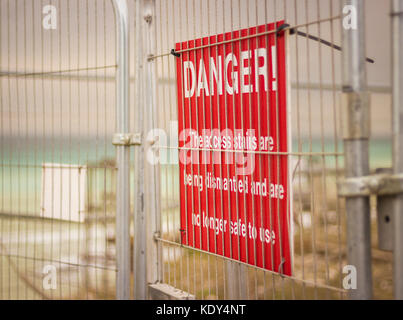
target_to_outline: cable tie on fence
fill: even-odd
[[[181,236],[185,234],[186,232],[186,230],[184,229],[179,229],[179,230],[181,234]],[[180,244],[182,248],[184,245],[184,243],[182,241],[182,236],[181,239],[181,244]]]
[[[178,53],[174,50],[176,49],[171,49],[171,52],[170,53],[176,57],[180,57],[180,53]]]
[[[391,17],[403,15],[403,12],[401,11],[399,12],[390,12],[390,14],[389,14]]]
[[[277,34],[286,29],[290,27],[290,25],[285,23],[281,25],[277,28],[276,32]]]
[[[285,262],[285,260],[283,257],[282,260],[278,268],[280,276],[283,278],[284,278],[283,270],[283,266]]]

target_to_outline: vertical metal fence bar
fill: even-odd
[[[310,206],[311,208],[310,213],[312,226],[311,227],[311,246],[313,254],[313,279],[315,284],[314,289],[314,298],[318,300],[317,282],[318,275],[317,267],[318,269],[317,248],[317,240],[316,229],[317,227],[315,222],[316,218],[315,212],[316,208],[315,197],[315,189],[313,186],[312,188],[310,194]],[[309,137],[309,153],[313,153],[312,116],[312,111],[313,107],[312,98],[312,90],[308,87],[307,94],[308,115]],[[306,38],[306,59],[307,69],[310,70],[311,68],[310,60],[311,58],[311,48],[310,43],[308,38]],[[309,163],[309,175],[310,185],[312,186],[314,185],[313,162],[313,158],[311,154],[308,159]],[[305,21],[309,21],[309,5],[307,0],[305,0]],[[307,74],[307,82],[308,84],[312,83],[310,71]],[[305,30],[308,35],[311,29],[307,25]]]
[[[119,145],[116,147],[117,163],[117,167],[116,212],[116,262],[117,266],[116,287],[116,299],[130,299],[130,254],[130,233],[129,229],[130,215],[130,183],[129,179],[130,169],[129,165],[130,153],[129,145]],[[113,0],[115,11],[117,33],[116,36],[117,45],[116,50],[117,67],[116,82],[116,129],[119,134],[129,134],[129,82],[128,53],[129,49],[128,44],[128,12],[126,0]]]
[[[4,171],[5,173],[4,167],[5,163],[4,158],[5,158],[4,143],[4,102],[3,81],[4,80],[0,79],[0,151],[1,157],[0,155],[1,177],[1,190],[0,194],[1,200],[0,212],[4,212],[4,203],[5,195],[4,188],[5,190],[4,184]],[[1,300],[5,299],[4,290],[4,284],[5,282],[3,278],[4,258],[0,255],[0,298]],[[0,231],[1,235],[0,244],[0,252],[3,252],[4,223],[3,219],[0,219]],[[3,47],[2,36],[2,32],[0,32],[0,52],[2,52]],[[0,17],[2,17],[2,5],[0,2]],[[2,63],[2,59],[0,59],[0,69],[1,71],[3,66]]]
[[[141,212],[137,212],[136,223],[141,217],[144,228],[141,230],[136,226],[137,233],[142,233],[135,235],[144,239],[143,248],[137,247],[135,251],[135,259],[138,259],[135,265],[143,264],[143,268],[139,274],[139,270],[135,270],[136,295],[135,299],[144,299],[148,298],[148,290],[147,285],[159,282],[162,278],[162,258],[161,245],[156,241],[156,237],[159,237],[161,221],[160,201],[159,168],[158,164],[154,165],[152,159],[150,159],[156,150],[154,144],[158,143],[152,131],[156,126],[158,117],[156,103],[157,98],[156,83],[155,61],[149,58],[155,54],[155,30],[156,26],[155,19],[155,0],[140,0],[138,8],[138,24],[140,36],[138,43],[141,47],[138,52],[139,56],[139,80],[142,84],[142,91],[139,107],[144,118],[143,125],[141,132],[147,134],[144,140],[142,149],[144,153],[143,162],[144,166],[142,187],[143,192],[142,196],[144,201],[142,205]],[[141,263],[141,259],[146,259],[142,262]],[[139,252],[142,256],[138,256]]]
[[[160,198],[161,204],[161,210],[167,210],[169,207],[169,190],[168,186],[169,176],[169,167],[160,170],[164,172],[160,175],[165,177],[166,183],[165,190],[161,190],[161,193],[165,192],[167,196],[166,197],[164,203]],[[162,3],[159,3],[158,14],[161,20],[158,32],[159,33],[158,41],[161,48],[163,44],[162,17]],[[162,121],[161,123],[165,129],[169,127],[169,120],[171,117],[167,114],[171,111],[163,108],[162,113]],[[165,272],[165,268],[164,263],[162,260],[163,278],[163,282],[170,284],[170,265],[168,262],[166,270]],[[167,213],[166,222],[167,228],[166,232],[169,234],[170,232],[169,213]],[[162,96],[163,101],[168,101],[165,93],[165,86],[161,86]],[[164,66],[164,58],[162,58],[160,63],[162,71],[162,75],[165,71]],[[169,262],[170,251],[171,247],[164,248],[167,252],[168,258]],[[168,28],[166,25],[166,33],[167,40],[169,37],[168,32]],[[166,278],[166,272],[169,275]],[[168,2],[166,2],[166,10]],[[167,60],[169,61],[170,56]]]
[[[348,103],[345,110],[347,119],[344,135],[345,173],[347,178],[365,176],[369,174],[369,159],[368,155],[369,139],[369,103],[367,93],[365,40],[365,31],[364,0],[347,0],[343,4],[352,6],[352,14],[356,13],[357,27],[342,28],[343,60],[343,93]],[[369,197],[346,198],[347,230],[347,251],[348,263],[356,268],[357,282],[357,290],[349,290],[349,298],[354,299],[372,299],[372,291],[370,224],[370,208]]]
[[[134,255],[133,259],[134,273],[134,299],[146,299],[146,260],[145,256],[146,248],[145,230],[146,226],[146,221],[144,207],[144,166],[142,160],[144,156],[144,148],[142,147],[135,150],[135,166],[134,170],[135,180],[135,201],[134,224],[135,231],[134,238]],[[143,85],[141,81],[137,81],[136,86],[138,96],[136,100],[139,106],[138,113],[138,119],[136,122],[136,131],[141,133],[143,125],[143,110],[141,107],[143,103]],[[141,40],[141,22],[140,1],[136,1],[134,6],[135,18],[135,39],[138,45]],[[136,67],[139,68],[142,64],[142,47],[141,45],[137,47],[136,60]]]
[[[40,95],[43,102],[42,107],[42,133],[41,137],[42,141],[42,145],[41,152],[45,154],[45,129],[44,131],[45,125],[45,109],[46,105],[44,101],[44,94],[45,90],[44,79],[42,76],[40,84]],[[41,43],[41,54],[40,63],[41,67],[40,69],[43,74],[44,70],[44,33],[43,28],[39,28],[41,29],[41,37],[40,35]],[[43,223],[42,222],[41,230],[42,238],[41,236],[42,245],[40,249],[42,250],[41,255],[43,258],[44,256],[44,251],[45,243],[44,239],[45,235],[44,228],[45,228]],[[40,1],[41,9],[43,6],[43,0]],[[42,297],[44,294],[44,288],[42,285]],[[42,186],[42,191],[43,189],[43,184]]]
[[[84,96],[83,90],[81,88],[79,84],[77,87],[77,104],[78,126],[78,144],[77,148],[78,158],[80,162],[83,154],[84,156],[84,152],[82,149],[82,143],[81,143],[84,132],[81,128],[83,121],[82,114],[83,116],[83,105],[81,101]],[[86,47],[82,45],[80,47],[80,40],[82,39],[80,31],[84,31],[84,28],[80,22],[81,21],[80,17],[81,15],[82,18],[83,14],[80,15],[79,10],[78,11],[79,4],[78,0],[77,0],[76,5],[77,10],[76,19],[77,29],[78,33],[77,50],[76,52],[77,56],[77,63],[76,67],[79,71],[80,64],[84,60],[79,51]],[[82,255],[82,248],[86,248],[85,247],[86,240],[81,235],[82,231],[85,230],[85,226],[78,225],[78,235],[77,254],[76,259],[79,260]],[[77,277],[77,283],[80,284],[80,272],[84,281],[84,286],[86,283],[86,277],[87,273],[85,268],[81,271],[80,268]],[[82,195],[77,198],[86,200],[86,195]],[[78,189],[79,194],[83,191],[81,186]],[[79,72],[78,70],[76,76],[79,77]],[[79,177],[77,177],[77,183],[79,183]],[[86,82],[83,83],[86,85]]]
[[[169,39],[168,35],[170,30],[171,31],[173,42],[177,39],[176,24],[172,24],[172,28],[170,29],[168,28],[169,24],[168,15],[169,13],[167,4],[166,11],[166,31],[167,39]],[[177,284],[177,262],[176,264],[178,254],[176,249],[174,246],[173,249],[174,264],[173,271],[173,285],[176,286]],[[172,103],[171,92],[173,90],[169,90],[169,96],[171,115],[171,119],[178,119],[178,111],[175,107],[177,106]],[[174,189],[175,191],[175,182],[174,177],[171,177],[172,181],[172,185],[171,196],[172,203],[175,203],[175,198],[176,200]],[[168,57],[168,71],[170,80],[172,76],[170,59]],[[171,14],[175,17],[176,13],[175,2],[172,2]],[[173,234],[175,234],[175,220],[174,215],[172,218]],[[173,96],[177,98],[177,88]],[[171,158],[171,151],[173,154],[174,150],[170,150],[170,160]],[[174,65],[172,69],[175,69]],[[179,184],[178,187],[179,189]]]
[[[145,201],[146,222],[147,250],[147,283],[150,284],[160,282],[162,278],[162,258],[161,245],[155,238],[160,236],[161,227],[160,188],[160,175],[159,164],[152,164],[148,156],[157,150],[153,144],[159,144],[158,137],[153,136],[149,136],[150,132],[156,127],[158,119],[157,98],[158,94],[156,88],[155,60],[148,59],[156,53],[155,40],[156,30],[155,0],[143,0],[142,5],[142,11],[143,19],[141,20],[143,28],[142,33],[143,39],[145,68],[143,68],[143,72],[142,78],[145,84],[144,92],[145,96],[143,108],[145,117],[145,133],[147,133],[149,139],[145,140],[145,159],[144,157],[145,169],[144,182],[147,187],[144,191]]]
[[[61,5],[61,1],[59,0],[56,5],[60,8],[57,13],[60,25],[58,29],[57,45],[58,57],[57,55],[58,65],[58,70],[62,70],[62,31]],[[62,215],[63,196],[66,192],[63,187],[63,177],[61,172],[57,189],[60,193],[59,205],[60,207],[59,211],[61,217]],[[65,105],[63,97],[63,86],[61,78],[59,78],[58,85],[59,93],[58,91],[59,105],[59,109],[60,111],[65,108]],[[58,161],[61,165],[63,163],[63,142],[57,143],[56,141],[55,145],[55,149],[59,149]],[[58,284],[59,297],[63,296],[61,271],[58,276],[59,286]],[[62,244],[62,226],[63,225],[59,224],[59,230],[54,230],[56,234],[59,233],[59,238],[54,242],[58,241]],[[58,121],[60,119],[59,125],[63,133],[63,119],[61,111]],[[59,245],[58,252],[55,254],[60,261],[62,254],[61,246]],[[58,268],[61,270],[61,264],[59,260]],[[60,171],[62,169],[60,164]],[[57,244],[54,245],[57,246]]]
[[[243,300],[247,299],[247,274],[248,270],[246,266],[233,261],[228,261],[226,270],[227,276],[226,284],[228,285],[227,290],[229,299],[236,299]],[[231,35],[231,39],[235,38],[234,37],[234,32],[235,28],[234,21],[236,19],[234,11],[234,6],[231,0],[231,12],[230,17]],[[240,213],[239,194],[237,189],[235,193],[236,199],[236,210],[237,222],[241,219]],[[241,2],[238,0],[237,4],[238,12],[238,24],[241,25]],[[235,48],[238,42],[240,47],[241,40],[237,41],[231,42],[231,52],[234,52],[234,48]],[[240,256],[240,238],[239,233],[237,237],[238,247],[238,259]],[[232,100],[233,110],[235,110],[234,95],[232,95]],[[236,124],[235,117],[233,117],[233,124],[235,130]],[[241,112],[241,123],[244,123],[243,119],[243,115]],[[235,66],[231,65],[231,72],[234,72],[234,67]],[[234,154],[235,164],[238,154]],[[225,7],[224,1],[222,6]],[[243,126],[239,129],[243,130]],[[229,124],[227,122],[227,129]],[[225,15],[224,11],[222,15]],[[242,102],[242,95],[241,100]],[[227,108],[228,111],[228,105]]]
[[[334,123],[333,136],[334,144],[336,153],[339,153],[339,144],[338,140],[339,136],[338,119],[339,119],[337,110],[336,95],[336,86],[335,63],[335,54],[334,45],[333,44],[331,54],[331,75],[332,97],[332,110]],[[339,279],[341,284],[342,274],[342,256],[341,225],[341,218],[340,199],[336,199],[336,207],[335,207],[337,218],[337,235],[338,257],[338,265]],[[335,34],[336,29],[334,19],[330,23],[330,42],[334,44]],[[339,179],[338,173],[339,171],[339,156],[335,156],[336,182],[337,183]],[[336,5],[330,0],[330,16],[334,16],[334,11],[336,11],[337,3]],[[343,294],[340,292],[340,298],[343,298]]]
[[[226,277],[225,281],[226,287],[226,298],[232,300],[241,299],[239,292],[240,292],[239,265],[232,261],[225,261],[225,269]],[[232,219],[232,214],[237,215],[237,222],[239,218],[238,216],[239,212],[238,207],[238,192],[236,192],[236,212],[235,214],[230,211],[230,219]],[[230,18],[231,26],[232,31],[233,29],[233,0],[231,0]],[[225,14],[223,9],[223,28],[225,31]],[[228,109],[227,99],[227,95],[224,96],[226,108]],[[228,128],[229,123],[228,122],[228,116],[226,113],[226,127]],[[225,8],[225,0],[222,0],[222,7]],[[231,244],[231,258],[233,258],[233,250]],[[238,254],[239,252],[239,235],[238,237]],[[231,44],[231,48],[233,49],[233,44]],[[229,177],[228,167],[227,169]],[[229,242],[232,243],[232,241]]]
[[[392,97],[392,112],[393,144],[393,169],[395,174],[403,173],[403,125],[402,121],[403,117],[403,31],[403,15],[402,17],[403,4],[403,0],[391,0],[392,11],[391,15],[392,23]],[[394,206],[394,282],[394,297],[399,300],[403,300],[403,209],[403,195],[399,195],[395,197]]]
[[[322,216],[324,224],[325,257],[325,276],[326,284],[329,285],[329,257],[328,240],[327,205],[326,199],[327,189],[327,185],[326,178],[327,174],[326,165],[326,159],[323,154],[321,161],[321,176],[323,192],[321,196],[321,202],[322,208],[320,209]],[[320,105],[324,105],[323,80],[323,75],[322,48],[321,44],[317,42],[318,55],[319,59],[319,85]],[[321,107],[320,115],[321,121],[321,150],[324,154],[325,151],[324,130],[324,111]],[[320,0],[317,0],[316,6],[317,8],[317,19],[320,20]],[[318,23],[318,37],[321,38],[321,23]],[[326,292],[326,299],[329,299],[329,289]]]
[[[22,139],[21,128],[21,111],[22,107],[21,98],[21,88],[20,79],[17,78],[15,82],[16,95],[17,123],[17,135],[18,139],[16,144],[17,166],[17,192],[16,190],[17,198],[17,209],[20,214],[21,211],[21,156],[22,150],[21,143]],[[20,268],[20,260],[19,256],[21,255],[20,251],[21,243],[21,224],[22,224],[20,215],[19,213],[17,221],[17,242],[18,240],[17,249],[17,255],[18,257],[16,262],[17,268],[17,274],[21,273]],[[19,43],[15,37],[14,42],[15,43],[16,61],[15,68],[18,70],[21,66],[21,56],[20,51],[21,49]],[[18,27],[21,23],[21,17],[17,14],[14,29],[15,34],[18,34]],[[16,295],[17,299],[20,299],[20,277],[17,277]],[[14,9],[16,13],[18,10],[18,3],[16,0],[14,3]]]
[[[89,10],[89,4],[88,0],[87,0],[85,6],[86,17],[85,32],[85,44],[86,42],[85,49],[85,57],[86,65],[89,66],[89,55],[90,57],[89,50],[89,19],[90,15]],[[89,233],[89,223],[86,221],[84,229],[85,229],[84,246],[85,260],[87,264],[89,260],[89,237],[87,236]],[[89,72],[87,69],[86,75],[87,75],[85,100],[87,108],[88,110],[90,103],[90,96],[89,91],[90,85],[89,76]],[[89,285],[90,273],[88,267],[85,270],[85,278],[86,294],[87,300],[89,297]],[[86,199],[87,203],[90,203],[90,188],[87,188]],[[86,123],[86,130],[89,131],[90,122],[90,118],[91,117],[87,116]],[[88,163],[89,152],[86,149],[84,152],[86,160],[86,163]],[[117,91],[118,85],[116,84],[115,88]],[[89,207],[88,215],[91,211]],[[86,135],[83,131],[83,137]],[[116,51],[118,47],[116,44]],[[91,183],[89,180],[89,186]],[[117,99],[118,94],[115,98]],[[89,113],[89,109],[87,112]],[[118,194],[118,192],[115,193]]]

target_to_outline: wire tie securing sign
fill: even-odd
[[[161,235],[162,234],[158,231],[155,231],[153,237],[154,241],[158,241],[160,239]]]
[[[186,230],[184,229],[179,229],[179,230],[181,234],[181,236],[186,233]],[[184,245],[182,241],[182,236],[181,239],[181,247],[183,247],[183,245]]]
[[[180,57],[180,53],[178,53],[174,50],[176,49],[171,49],[171,52],[170,53],[176,57]]]
[[[390,12],[389,16],[390,15],[392,17],[403,15],[403,12],[399,11],[401,12]]]
[[[294,28],[291,28],[289,24],[284,23],[277,28],[276,33],[277,34],[286,29],[289,28],[289,34],[292,35],[296,34],[300,36],[305,37],[311,40],[319,42],[336,50],[341,51],[343,51],[341,47],[321,38],[314,36],[304,32],[299,31]],[[366,61],[372,64],[376,62],[374,60],[370,58],[366,58]],[[398,12],[396,13],[391,13],[392,17],[395,14],[400,15],[401,13],[402,12]]]
[[[276,33],[277,34],[286,29],[290,27],[290,25],[285,23],[281,25],[277,28]]]
[[[283,278],[284,278],[283,270],[283,266],[285,262],[285,260],[286,259],[282,258],[281,262],[278,268],[280,276]]]

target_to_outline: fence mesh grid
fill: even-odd
[[[156,144],[160,159],[160,205],[161,233],[158,240],[162,251],[163,282],[201,299],[316,299],[320,298],[343,299],[348,296],[342,287],[343,267],[347,264],[344,201],[337,197],[336,183],[344,176],[341,103],[341,54],[337,46],[341,45],[341,1],[327,0],[156,0],[154,10],[156,28],[154,57],[149,60],[155,63],[158,113],[155,126],[165,131],[167,139]],[[115,127],[115,85],[116,55],[114,7],[111,0],[0,0],[0,137],[0,299],[74,299],[115,298],[116,255],[115,244],[116,173],[115,152],[111,142]],[[292,148],[286,153],[291,167],[293,199],[288,212],[293,218],[293,276],[286,276],[182,245],[180,239],[180,203],[188,199],[180,199],[176,57],[170,54],[176,43],[256,26],[283,20],[295,31],[288,38],[289,107],[291,111]],[[130,112],[132,129],[139,125],[137,97],[143,93],[137,77],[141,63],[138,59],[140,35],[136,0],[129,0],[130,34]],[[376,249],[376,236],[373,240],[374,278],[386,277],[381,272],[385,266],[390,267],[390,255]],[[387,88],[372,87],[374,104],[382,104],[391,96]],[[132,155],[131,185],[135,187],[135,167],[140,161],[134,148]],[[384,281],[374,281],[375,298],[392,289],[382,288]],[[138,205],[132,192],[131,206],[134,211]],[[53,274],[57,279],[55,289],[51,280]],[[372,231],[376,234],[375,223],[372,218]]]
[[[178,120],[178,106],[176,91],[176,58],[169,53],[176,43],[283,20],[298,32],[289,38],[289,64],[291,79],[291,101],[288,105],[292,114],[292,149],[288,154],[292,171],[294,243],[294,272],[291,278],[252,266],[242,265],[233,276],[240,277],[239,297],[254,299],[285,298],[345,298],[345,293],[341,286],[342,267],[345,263],[344,213],[343,204],[336,196],[336,184],[343,171],[343,151],[340,130],[340,103],[339,99],[341,56],[334,46],[326,46],[307,37],[311,35],[328,40],[331,44],[340,44],[340,1],[227,1],[157,1],[155,11],[157,18],[157,50],[156,57],[158,104],[161,110],[158,125],[169,133],[174,122]],[[181,246],[180,241],[179,202],[192,199],[179,199],[179,166],[175,164],[161,164],[161,196],[162,238],[164,266],[164,282],[179,288],[201,299],[233,297],[231,284],[225,282],[234,280],[228,277],[228,259]],[[176,151],[170,143],[159,148],[162,159],[172,159],[171,153]],[[177,140],[178,136],[169,136],[169,142]]]
[[[113,298],[115,294],[115,259],[114,236],[115,202],[115,175],[114,150],[111,144],[111,136],[115,123],[108,120],[114,118],[115,92],[114,72],[115,68],[115,25],[111,1],[1,1],[0,3],[1,16],[0,37],[1,153],[0,266],[0,295],[1,299],[76,298]],[[55,276],[56,286],[45,276]],[[56,26],[52,30],[52,20]]]

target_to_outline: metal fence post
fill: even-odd
[[[134,157],[134,197],[135,201],[134,216],[134,246],[133,250],[134,282],[134,299],[139,299],[144,300],[147,296],[146,265],[146,222],[144,206],[144,148],[142,144],[135,152]],[[142,68],[142,46],[140,41],[141,37],[141,22],[140,1],[135,1],[135,40],[137,44],[136,49],[136,65],[135,70],[140,71]],[[143,133],[144,130],[143,117],[144,94],[143,85],[138,71],[135,88],[136,92],[135,94],[138,107],[135,126],[137,131]]]
[[[116,147],[117,179],[116,202],[116,262],[117,266],[116,285],[116,299],[130,299],[130,233],[129,229],[130,223],[130,183],[129,179],[130,169],[129,165],[130,157],[130,143],[124,143],[130,132],[129,123],[129,63],[128,59],[129,55],[128,36],[128,13],[126,0],[113,0],[116,23],[116,37],[117,41],[116,48],[117,67],[116,82],[116,128],[117,132],[114,138],[114,143]]]
[[[152,131],[157,125],[156,87],[155,62],[148,58],[155,53],[155,0],[137,0],[136,5],[136,25],[138,37],[137,46],[138,72],[139,106],[141,131],[144,137],[138,161],[142,161],[142,168],[139,172],[136,198],[141,201],[141,205],[136,207],[135,222],[135,233],[134,264],[135,268],[134,277],[135,287],[134,291],[135,299],[145,299],[149,298],[148,285],[162,281],[162,270],[161,247],[155,239],[159,234],[160,230],[159,165],[155,165],[149,161],[150,154],[154,154],[154,149],[156,141]]]
[[[349,4],[351,13],[356,20],[357,24],[355,29],[354,24],[346,25],[342,15],[343,73],[343,95],[345,111],[344,138],[345,170],[346,178],[367,176],[369,172],[369,158],[368,154],[369,142],[369,101],[367,89],[365,41],[365,10],[364,0],[345,0],[343,8]],[[349,299],[372,299],[372,291],[371,255],[370,230],[370,207],[368,195],[358,197],[348,197],[346,201],[347,225],[348,264],[354,266],[357,272],[357,289],[350,289],[349,294]]]
[[[227,299],[232,300],[246,300],[248,296],[247,291],[247,287],[246,283],[248,276],[248,270],[246,266],[240,264],[235,261],[226,261],[226,285]]]
[[[393,149],[393,169],[395,174],[403,173],[403,125],[402,121],[403,117],[403,31],[403,0],[391,0],[392,11],[391,15],[392,23],[392,104]],[[403,300],[403,208],[403,194],[395,196],[394,205],[394,215],[393,219],[394,223],[394,294],[396,299]]]

